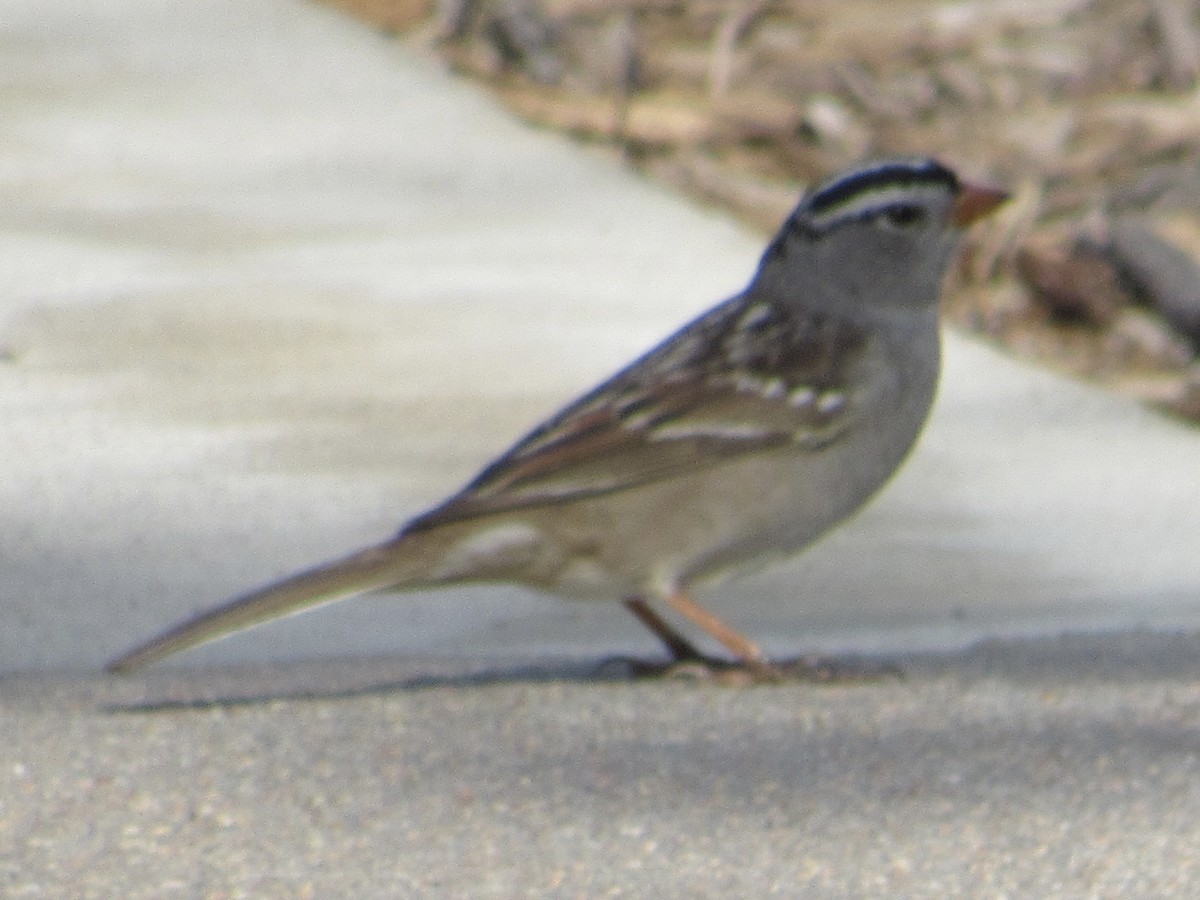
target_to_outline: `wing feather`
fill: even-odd
[[[748,454],[788,447],[816,452],[856,425],[859,406],[850,385],[862,382],[851,375],[869,353],[867,332],[852,323],[817,313],[790,310],[742,295],[726,302],[688,325],[622,371],[532,431],[449,500],[407,525],[406,531],[423,530],[450,522],[535,506],[552,505],[623,490],[652,481],[667,479]]]

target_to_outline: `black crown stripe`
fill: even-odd
[[[958,179],[950,170],[933,160],[887,161],[870,168],[860,170],[823,185],[816,189],[809,199],[808,207],[811,212],[818,215],[833,210],[852,198],[883,188],[936,184],[955,190],[959,187]]]

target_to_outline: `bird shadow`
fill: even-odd
[[[594,660],[552,658],[529,661],[462,661],[430,660],[418,671],[419,661],[378,660],[304,663],[281,666],[240,666],[193,673],[175,670],[112,678],[114,698],[100,704],[107,713],[150,713],[174,710],[232,708],[282,702],[339,700],[438,689],[468,689],[502,685],[565,683],[585,684],[658,682],[740,688],[795,683],[841,684],[902,678],[904,670],[896,660],[862,657],[824,658],[805,656],[773,660],[768,678],[735,661],[708,656],[683,661],[616,655]]]
[[[735,662],[709,657],[686,661],[618,655],[595,658],[376,658],[228,667],[201,670],[163,669],[96,680],[92,699],[104,710],[117,713],[149,713],[174,710],[247,707],[282,702],[324,701],[433,690],[473,690],[508,685],[571,684],[631,684],[757,689],[793,685],[810,687],[864,685],[950,676],[967,680],[998,679],[1015,684],[1051,685],[1107,682],[1200,681],[1200,632],[1133,632],[1068,634],[1039,638],[991,639],[964,648],[823,657],[807,655],[773,659],[774,678],[763,679]]]

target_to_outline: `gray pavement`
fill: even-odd
[[[905,678],[846,685],[788,685],[737,692],[706,684],[627,682],[594,667],[605,654],[651,652],[655,645],[618,607],[563,603],[504,588],[358,600],[251,631],[129,680],[95,675],[104,659],[182,616],[268,578],[381,537],[461,482],[541,416],[749,278],[763,240],[623,170],[608,156],[520,126],[421,52],[315,5],[272,0],[251,4],[3,0],[0,303],[0,676],[0,893],[4,896],[307,896],[527,895],[1182,896],[1196,875],[1197,638],[1170,632],[1200,623],[1200,435],[1129,403],[1006,359],[983,345],[950,335],[940,404],[913,460],[874,506],[809,553],[705,598],[774,652],[880,652],[899,657]]]
[[[1200,879],[1195,811],[1200,803],[1200,654],[1196,639],[1130,636],[987,645],[966,656],[905,660],[906,677],[861,684],[775,686],[741,690],[696,683],[605,681],[575,669],[455,668],[435,659],[190,673],[162,670],[119,682],[41,677],[0,682],[0,710],[9,738],[0,744],[0,892],[6,897],[833,897],[1189,897]],[[212,705],[219,696],[245,701]]]

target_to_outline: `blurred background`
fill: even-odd
[[[1200,421],[1200,274],[1195,261],[1200,259],[1200,16],[1193,0],[897,0],[883,6],[873,0],[710,0],[682,3],[653,0],[329,0],[384,30],[419,36],[460,72],[486,85],[512,110],[533,123],[618,149],[631,165],[736,214],[765,233],[779,225],[803,185],[868,156],[933,153],[974,176],[990,176],[1015,190],[1015,200],[976,232],[946,314],[955,325],[987,336],[1019,354],[1133,395],[1191,421]]]
[[[777,653],[954,648],[984,638],[1106,628],[1193,628],[1200,619],[1197,326],[1200,183],[1199,13],[1192,2],[704,2],[520,0],[432,3],[161,0],[7,0],[0,31],[0,565],[0,673],[97,668],[133,643],[245,589],[383,538],[461,484],[529,427],[703,309],[743,287],[765,242],[806,184],[870,155],[936,153],[965,175],[1012,189],[1012,202],[970,232],[945,305],[951,322],[939,401],[916,454],[862,516],[793,560],[708,592],[703,601]],[[569,604],[505,587],[364,598],[248,631],[180,657],[179,666],[367,655],[595,656],[657,651],[653,639],[616,605]]]

